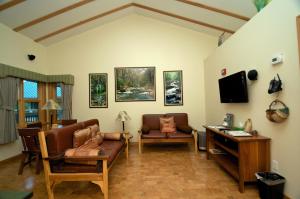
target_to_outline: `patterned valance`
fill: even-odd
[[[73,85],[74,83],[74,76],[72,75],[45,75],[40,73],[34,72],[19,68],[2,64],[0,62],[0,78],[3,78],[8,76],[21,78],[24,79],[37,81],[42,82],[51,82],[49,83],[57,82],[61,82],[65,84],[68,84]]]

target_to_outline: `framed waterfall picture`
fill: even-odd
[[[155,67],[116,67],[115,70],[115,102],[122,102],[143,101],[155,101],[156,99],[155,71]]]
[[[108,108],[108,93],[107,85],[108,77],[107,73],[92,73],[90,74],[89,75],[89,107],[92,108]]]
[[[182,76],[182,72],[181,70],[178,70],[174,71],[165,71],[163,72],[164,84],[164,105],[167,106],[182,106],[183,104],[183,89]]]

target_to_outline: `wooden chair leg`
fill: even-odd
[[[40,154],[37,154],[36,157],[36,174],[39,174],[40,173],[41,163],[41,159]]]
[[[197,154],[198,153],[198,149],[197,145],[198,137],[197,131],[194,131],[194,145],[195,153]]]
[[[104,199],[108,199],[108,173],[107,164],[107,160],[103,160],[103,190],[102,190],[104,195]]]
[[[25,161],[27,156],[27,154],[23,153],[22,155],[22,159],[21,160],[19,169],[18,174],[19,175],[21,175],[23,173],[23,169],[25,165]]]

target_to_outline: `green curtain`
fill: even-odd
[[[19,78],[7,77],[5,78],[1,78],[0,81],[0,144],[4,144],[9,143],[14,141],[18,138],[17,134],[16,123],[15,111],[14,110],[17,104],[18,96]]]
[[[34,72],[28,70],[22,69],[15,67],[3,64],[0,64],[0,78],[11,77],[15,77],[24,79],[37,81],[42,82],[47,82],[52,83],[57,82],[61,82],[68,85],[73,85],[74,83],[74,76],[72,75],[66,74],[68,75],[45,75],[40,73]]]

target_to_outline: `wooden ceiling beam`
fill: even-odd
[[[2,11],[9,8],[14,6],[25,1],[26,0],[13,0],[6,2],[7,3],[0,4],[0,11]]]
[[[133,3],[132,2],[133,6],[150,11],[158,13],[164,15],[179,19],[185,21],[193,23],[198,25],[203,26],[214,29],[224,32],[230,33],[231,34],[235,33],[235,31],[221,27],[210,24],[200,21],[189,18],[164,11],[151,7],[146,6],[141,4]]]
[[[232,34],[236,32],[235,31],[221,27],[210,24],[200,21],[185,17],[161,10],[151,7],[140,4],[134,3],[129,3],[111,10],[103,13],[84,20],[70,25],[38,38],[33,41],[39,42],[46,39],[66,31],[79,26],[95,20],[114,13],[133,6],[134,7],[140,8],[146,10],[157,13],[167,16],[182,20],[188,22],[196,24],[202,26],[225,32]]]
[[[41,37],[34,40],[34,41],[38,42],[44,40],[48,38],[66,31],[84,24],[92,21],[103,17],[116,12],[127,8],[133,5],[131,4],[133,3],[129,3],[111,10],[98,15],[92,17],[79,22],[73,24],[58,30]]]
[[[54,12],[48,14],[39,18],[33,20],[29,22],[19,26],[13,29],[14,31],[18,32],[24,29],[32,26],[37,24],[54,17],[58,15],[62,14],[76,8],[84,5],[93,1],[95,0],[84,0],[76,3],[63,8]]]
[[[239,19],[247,21],[251,20],[250,19],[249,17],[244,16],[234,13],[224,10],[209,6],[201,3],[195,2],[188,0],[175,0],[179,2],[180,2],[194,6],[205,9],[222,14]]]

